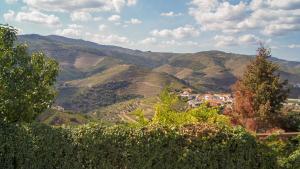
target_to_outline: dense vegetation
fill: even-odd
[[[265,145],[272,149],[274,154],[277,158],[277,163],[281,168],[286,169],[296,169],[300,168],[300,136],[288,139],[288,140],[280,138],[278,134],[273,134],[261,142]]]
[[[0,167],[8,169],[60,169],[71,168],[76,169],[87,168],[91,169],[106,168],[138,169],[143,168],[164,168],[173,169],[178,168],[229,169],[242,168],[246,169],[299,168],[300,154],[299,137],[287,142],[275,139],[266,140],[262,143],[256,140],[254,136],[241,127],[233,127],[230,122],[230,118],[220,114],[219,108],[211,107],[206,103],[197,108],[188,108],[183,101],[178,98],[176,94],[167,89],[163,91],[160,97],[160,102],[155,105],[155,116],[150,120],[145,118],[143,110],[137,110],[133,113],[137,116],[137,122],[128,124],[115,125],[100,123],[91,123],[87,125],[72,127],[53,127],[39,123],[29,123],[40,113],[51,106],[55,93],[54,84],[58,71],[58,66],[56,62],[41,53],[27,54],[27,46],[15,44],[16,32],[13,28],[0,25],[0,62],[1,66],[0,77]],[[122,88],[129,84],[126,82],[119,83],[109,83],[101,87],[101,90],[91,87],[89,92],[83,97],[90,97],[96,101],[92,104],[98,106],[104,98],[113,95],[113,102],[124,99],[112,91],[116,88]],[[82,123],[79,121],[70,120],[70,123]],[[64,115],[73,118],[74,114],[66,114]],[[82,121],[90,120],[82,117]],[[125,97],[136,97],[129,95]]]
[[[43,51],[60,63],[61,71],[58,78],[58,83],[81,82],[79,89],[77,84],[74,93],[81,91],[81,87],[88,87],[90,83],[99,85],[114,81],[116,82],[123,81],[128,81],[130,84],[125,93],[142,95],[146,98],[159,94],[161,90],[166,84],[175,83],[181,86],[199,90],[197,92],[221,92],[228,91],[237,78],[241,76],[247,65],[253,57],[249,56],[230,53],[226,53],[221,51],[208,51],[188,54],[186,53],[168,53],[146,52],[122,48],[114,46],[107,46],[93,43],[81,40],[57,36],[42,36],[34,34],[35,35],[24,35],[18,36],[19,41],[28,43],[29,47],[32,51]],[[269,59],[280,65],[280,72],[283,79],[289,79],[289,82],[293,84],[300,83],[300,62],[296,62],[281,60],[274,58]],[[63,107],[64,99],[61,91],[57,98],[57,104]],[[290,95],[297,99],[300,94],[300,88],[293,90]],[[66,93],[68,98],[72,98],[72,93]],[[130,65],[129,69],[122,69],[125,65]],[[98,108],[91,111],[96,112]]]
[[[141,126],[161,125],[171,127],[181,127],[185,125],[203,123],[203,122],[214,125],[226,126],[230,126],[230,119],[225,116],[220,114],[220,109],[217,107],[211,107],[207,104],[203,104],[199,107],[190,109],[186,105],[186,103],[177,96],[176,93],[171,92],[169,88],[166,88],[160,95],[160,101],[154,106],[155,110],[154,116],[151,120],[147,120],[143,115],[144,111],[139,109],[134,112],[138,118],[136,125]]]
[[[54,99],[56,92],[54,88],[54,84],[56,80],[56,76],[58,75],[58,63],[54,60],[49,58],[40,52],[29,54],[27,50],[27,46],[23,44],[15,44],[16,38],[16,30],[12,27],[0,25],[0,120],[7,122],[17,122],[24,121],[29,122],[33,120],[37,115],[41,113],[51,105]]]
[[[241,123],[249,129],[254,131],[258,131],[263,132],[273,127],[278,126],[278,121],[283,105],[287,98],[289,91],[287,87],[287,80],[281,80],[279,73],[278,75],[279,66],[268,59],[271,57],[271,51],[263,47],[259,47],[256,58],[248,65],[246,70],[242,78],[237,81],[234,87],[235,102],[234,103],[234,113],[236,113]],[[250,119],[254,122],[253,126],[247,126],[247,123]]]
[[[63,105],[66,109],[77,111],[79,111],[82,113],[86,113],[93,110],[97,109],[97,108],[106,106],[118,103],[124,101],[136,98],[141,98],[142,96],[134,94],[118,94],[118,90],[126,89],[130,83],[126,81],[121,81],[117,82],[110,82],[103,84],[91,87],[87,89],[86,89],[75,96],[71,100],[65,99],[65,101],[62,101]]]
[[[214,126],[203,123],[195,125],[187,125],[180,128],[171,128],[155,126],[144,128],[137,128],[122,126],[109,126],[102,124],[91,124],[75,128],[55,128],[40,124],[1,125],[0,132],[0,163],[2,168],[11,169],[17,168],[32,169],[40,168],[47,169],[60,169],[71,168],[75,169],[90,168],[96,169],[109,168],[128,168],[132,169],[149,168],[167,168],[172,169],[179,168],[228,169],[240,168],[241,166],[246,169],[264,169],[277,168],[276,159],[267,147],[256,142],[255,138],[240,128],[233,129],[231,128]]]

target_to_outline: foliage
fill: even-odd
[[[144,113],[142,109],[137,109],[130,114],[132,114],[136,116],[137,118],[137,123],[133,123],[133,125],[140,127],[140,126],[144,126],[149,124],[149,120],[146,118],[145,117]]]
[[[281,139],[276,135],[272,135],[267,138],[268,139],[263,140],[264,144],[271,148],[277,157],[279,167],[283,169],[293,169],[300,168],[300,136],[295,137],[287,140],[283,140]]]
[[[42,168],[46,169],[59,168],[76,168],[78,164],[74,155],[75,151],[70,131],[68,129],[56,128],[40,124],[2,124],[0,131],[1,135],[0,140],[0,164],[1,168],[10,169],[33,169]]]
[[[66,126],[79,125],[86,124],[90,122],[96,122],[97,120],[93,118],[86,114],[69,112],[57,110],[58,109],[48,109],[37,117],[36,120],[38,122],[53,126],[57,126],[68,125]]]
[[[300,112],[297,112],[291,111],[286,114],[281,116],[279,121],[281,125],[282,128],[286,131],[298,131],[299,133],[300,129]]]
[[[171,92],[167,87],[160,95],[160,101],[155,106],[155,113],[153,118],[146,124],[149,125],[159,125],[172,127],[176,127],[185,125],[190,124],[195,124],[203,122],[206,122],[214,124],[216,123],[218,124],[227,125],[231,124],[228,117],[219,114],[220,110],[216,107],[211,107],[207,104],[203,104],[196,108],[188,109],[185,102],[180,99],[176,94]]]
[[[160,127],[135,128],[123,126],[108,126],[104,124],[90,124],[74,128],[55,128],[39,124],[30,124],[15,125],[9,124],[1,125],[0,132],[0,164],[1,168],[12,169],[33,169],[37,168],[50,169],[59,169],[68,168],[77,169],[88,168],[92,169],[113,168],[128,168],[132,169],[149,168],[189,169],[193,168],[214,169],[220,168],[225,169],[236,169],[240,168],[249,169],[268,169],[277,168],[275,157],[272,154],[270,149],[256,142],[254,137],[241,128],[220,127],[209,124],[202,123],[202,124],[183,126],[178,128]]]
[[[22,44],[14,44],[16,40],[16,30],[10,26],[0,25],[0,120],[7,122],[18,122],[23,121],[28,122],[32,121],[35,117],[49,107],[52,103],[55,96],[54,84],[58,73],[58,63],[52,59],[49,58],[42,53],[33,53],[31,56],[27,51],[27,46]]]
[[[130,83],[126,81],[119,81],[117,82],[110,82],[103,84],[91,87],[86,89],[71,99],[69,98],[65,98],[61,101],[66,108],[77,112],[87,113],[88,112],[97,109],[97,108],[112,105],[120,102],[137,98],[141,98],[142,96],[134,94],[120,94],[119,90],[126,89],[129,85]],[[69,89],[71,88],[67,88],[61,91],[62,92],[68,92],[64,90]]]
[[[236,84],[234,88],[235,100],[235,110],[241,117],[243,121],[246,118],[253,118],[257,123],[259,129],[268,128],[274,127],[272,125],[276,124],[281,109],[283,105],[282,104],[286,99],[288,94],[288,90],[286,87],[287,81],[282,82],[280,79],[280,75],[276,73],[279,69],[279,65],[275,64],[268,60],[271,56],[269,50],[263,47],[258,48],[258,53],[255,59],[248,66],[243,76]]]

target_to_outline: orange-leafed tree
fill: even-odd
[[[235,98],[233,107],[234,111],[233,117],[237,122],[237,123],[241,124],[251,131],[256,131],[257,127],[255,120],[255,113],[253,105],[253,94],[247,87],[243,85],[241,81],[239,79],[233,87],[234,93],[234,98]]]
[[[269,60],[271,56],[270,50],[263,47],[261,47],[257,50],[257,54],[255,59],[251,61],[243,75],[242,78],[237,81],[233,88],[235,98],[234,105],[234,110],[235,114],[239,117],[240,122],[247,128],[254,131],[261,130],[266,130],[271,128],[277,125],[277,120],[280,114],[280,111],[288,95],[287,81],[282,81],[278,72],[279,66],[271,61]]]

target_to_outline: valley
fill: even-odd
[[[43,51],[49,56],[57,60],[60,64],[61,71],[58,78],[57,83],[58,94],[55,105],[63,107],[67,111],[88,114],[95,118],[104,119],[115,122],[124,118],[124,114],[114,110],[123,110],[127,116],[129,112],[141,106],[141,102],[146,102],[146,105],[154,105],[153,101],[165,86],[169,86],[173,89],[179,91],[186,88],[190,88],[198,93],[215,92],[230,92],[231,86],[241,75],[253,56],[230,53],[226,53],[221,51],[207,51],[195,53],[172,53],[146,52],[118,47],[101,45],[91,42],[51,35],[47,36],[33,35],[22,35],[18,37],[19,42],[26,43],[30,46],[30,51]],[[279,64],[281,68],[280,73],[283,79],[288,79],[292,88],[290,98],[298,98],[300,95],[300,90],[296,84],[300,84],[300,62],[296,62],[288,61],[272,58],[274,62]],[[150,118],[152,110],[148,108]]]

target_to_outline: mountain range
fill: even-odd
[[[61,70],[57,83],[58,93],[56,104],[70,111],[85,113],[92,113],[108,107],[136,100],[147,99],[157,96],[166,85],[178,90],[185,88],[190,88],[197,92],[226,92],[230,91],[230,87],[241,75],[253,56],[230,53],[226,53],[221,51],[206,51],[195,53],[166,53],[135,50],[114,46],[102,45],[84,40],[74,39],[54,35],[44,36],[34,34],[18,36],[18,42],[28,44],[30,52],[37,51],[42,51],[59,62]],[[300,83],[300,62],[288,61],[275,58],[270,59],[280,65],[280,72],[282,79],[288,79],[292,87]],[[300,97],[299,89],[294,88],[291,93],[291,97]]]

